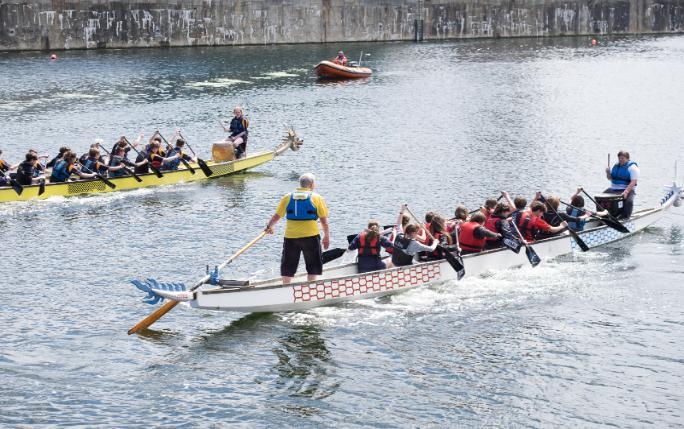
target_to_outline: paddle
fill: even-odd
[[[338,248],[333,248],[322,253],[322,263],[325,264],[331,261],[339,258],[344,255],[347,250],[348,249]]]
[[[0,170],[0,175],[8,180],[10,185],[17,194],[17,195],[21,195],[23,191],[23,186],[20,184],[14,179],[7,176],[4,172]]]
[[[148,159],[148,164],[150,169],[155,173],[158,178],[162,178],[163,174],[155,167],[154,167]],[[147,159],[147,157],[145,157],[130,143],[126,137],[123,137],[125,142],[143,159]]]
[[[46,180],[44,176],[39,179],[39,185],[38,194],[39,196],[43,194],[45,192]]]
[[[154,312],[138,323],[128,331],[128,335],[136,333],[142,329],[146,329],[168,312],[174,308],[179,302],[177,301],[169,301]],[[244,252],[256,243],[266,235],[266,231],[262,231],[259,235],[234,254],[227,260],[218,266],[219,271],[229,264]],[[210,279],[210,274],[207,274],[193,286],[188,291],[193,291],[197,289]]]
[[[577,244],[583,252],[589,251],[589,246],[582,240],[576,232],[569,228],[567,230]],[[562,221],[562,219],[558,213],[555,209],[551,204],[547,204],[547,205],[558,219]],[[546,203],[546,200],[540,192],[540,199],[542,203]]]
[[[123,166],[123,170],[127,172],[129,175],[134,177],[136,181],[141,182],[142,182],[142,179],[132,170],[124,164],[122,162]],[[105,152],[109,157],[111,163],[112,156],[110,152],[104,147],[101,145],[98,146],[105,151]]]
[[[82,164],[78,163],[80,164],[82,169],[86,170],[86,173],[90,172],[91,173],[95,174],[95,177],[106,185],[112,189],[116,189],[116,185],[100,174],[89,169]]]
[[[188,140],[179,132],[179,136],[184,140],[186,145],[188,148],[193,154],[197,160],[197,162],[206,177],[208,177],[214,174],[210,167],[206,164],[206,162],[197,156],[197,155],[188,142]]]
[[[446,249],[439,245],[436,247],[439,248],[447,261],[457,274],[457,279],[460,280],[465,274],[465,268],[462,259],[460,255],[456,256],[452,254]],[[413,219],[425,232],[432,240],[435,240],[434,236],[432,235],[408,208],[406,205],[406,210]]]
[[[542,261],[536,252],[532,247],[524,238],[514,222],[511,222],[511,224],[515,230],[521,242],[526,248],[526,253],[528,260],[533,267],[535,267]]]
[[[615,218],[612,214],[608,213],[608,217],[613,224],[617,224],[624,228],[624,231],[618,228],[614,228],[619,231],[627,233],[631,232]],[[589,199],[591,201],[597,206],[595,207],[599,207],[598,203],[582,188],[580,187],[581,190]],[[605,221],[605,218],[601,218],[602,221]],[[606,225],[610,226],[607,222]]]
[[[616,230],[623,233],[630,233],[629,229],[620,223],[609,218],[605,218],[597,215],[597,214],[585,209],[577,207],[567,203],[560,201],[560,203],[571,208],[581,211],[587,212],[593,218],[602,222],[607,226]]]
[[[190,165],[183,157],[181,152],[179,152],[179,159],[182,164],[194,175],[195,174],[195,170]],[[158,129],[155,134],[160,136],[165,143],[168,149],[169,148],[173,149],[175,148],[171,145],[169,143],[159,131]]]

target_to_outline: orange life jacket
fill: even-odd
[[[358,256],[378,256],[380,252],[380,247],[379,236],[376,235],[373,239],[369,240],[367,239],[368,231],[364,230],[359,236],[359,241]]]
[[[476,222],[469,221],[462,224],[460,229],[459,238],[459,243],[461,248],[468,251],[473,252],[479,252],[483,250],[485,246],[486,240],[485,238],[476,238],[474,234],[475,230],[482,225]]]

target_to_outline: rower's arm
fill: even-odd
[[[270,234],[273,234],[273,228],[277,222],[282,218],[276,213],[272,217],[267,224],[266,228],[263,230]]]
[[[329,246],[330,241],[329,228],[328,218],[326,217],[322,217],[320,218],[319,218],[323,231],[323,246],[326,250]]]

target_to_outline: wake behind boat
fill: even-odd
[[[289,128],[286,135],[278,146],[272,150],[255,152],[242,158],[225,161],[218,161],[210,160],[206,161],[207,173],[197,163],[189,163],[194,173],[187,167],[182,166],[176,170],[163,170],[160,177],[153,172],[136,175],[142,180],[138,181],[134,176],[112,177],[107,179],[114,187],[97,178],[56,183],[24,185],[19,191],[11,186],[0,188],[0,202],[23,201],[34,199],[45,199],[56,196],[68,196],[136,189],[148,187],[191,182],[221,177],[256,167],[272,160],[283,153],[288,149],[298,150],[302,143],[294,130]]]
[[[164,298],[172,300],[165,311],[159,310],[132,329],[129,334],[147,327],[180,301],[187,302],[193,308],[213,310],[244,312],[278,312],[295,311],[361,299],[374,298],[402,292],[432,283],[457,279],[458,274],[446,259],[358,274],[356,263],[350,263],[324,270],[323,275],[315,281],[307,282],[305,275],[297,275],[293,284],[283,285],[280,277],[256,282],[214,279],[218,286],[207,285],[211,276],[207,275],[197,284],[187,291],[183,285],[159,283],[153,280],[135,283],[138,288],[148,293],[148,300],[155,303]],[[682,198],[682,187],[674,183],[666,188],[667,192],[656,207],[635,212],[624,224],[629,232],[620,232],[597,221],[590,221],[585,230],[576,233],[589,249],[597,247],[623,239],[639,232],[660,219],[671,206],[679,206]],[[503,248],[462,256],[466,275],[477,276],[487,271],[512,268],[527,264],[525,253],[515,253]],[[561,235],[534,242],[534,249],[542,260],[547,260],[578,251],[578,241],[566,232]],[[220,269],[263,237],[263,233],[220,267]]]

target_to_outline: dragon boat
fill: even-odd
[[[314,72],[319,78],[336,79],[349,79],[370,77],[372,74],[372,70],[366,67],[354,66],[350,67],[337,64],[331,61],[324,60],[318,63],[314,68]]]
[[[23,186],[21,190],[11,186],[0,187],[0,202],[25,201],[33,199],[45,199],[57,196],[68,196],[136,189],[157,186],[191,182],[221,177],[240,172],[256,167],[272,160],[289,149],[297,151],[303,142],[293,129],[288,129],[286,135],[278,146],[272,150],[254,152],[243,158],[226,161],[207,160],[205,163],[208,168],[207,173],[195,163],[188,163],[194,169],[194,173],[188,168],[181,165],[179,170],[161,171],[162,178],[153,172],[137,175],[140,181],[133,176],[113,177],[106,178],[110,185],[106,184],[104,180],[95,178],[90,179],[70,181],[62,183],[46,183],[42,186],[38,184]]]
[[[279,277],[252,282],[248,280],[223,280],[208,282],[211,276],[207,276],[187,291],[182,284],[159,283],[151,278],[144,282],[134,281],[137,287],[146,292],[149,303],[155,303],[165,298],[174,303],[187,302],[192,308],[240,312],[285,312],[302,310],[356,300],[374,298],[402,292],[432,283],[458,279],[462,277],[447,260],[439,260],[359,274],[356,263],[348,263],[325,269],[323,274],[317,281],[307,282],[305,273],[298,275],[293,284],[283,285]],[[628,232],[620,232],[596,220],[588,222],[585,229],[577,233],[585,249],[594,248],[626,238],[639,232],[661,219],[671,206],[679,206],[684,195],[681,187],[675,183],[666,187],[667,192],[656,207],[638,211],[622,223]],[[466,276],[477,276],[491,270],[499,270],[517,267],[529,264],[525,252],[515,253],[506,247],[463,256],[462,261]],[[534,242],[532,246],[541,260],[549,260],[562,255],[580,251],[579,242],[566,232],[561,235]],[[261,237],[257,237],[254,241],[237,253],[235,257]],[[138,331],[134,328],[129,333]]]

